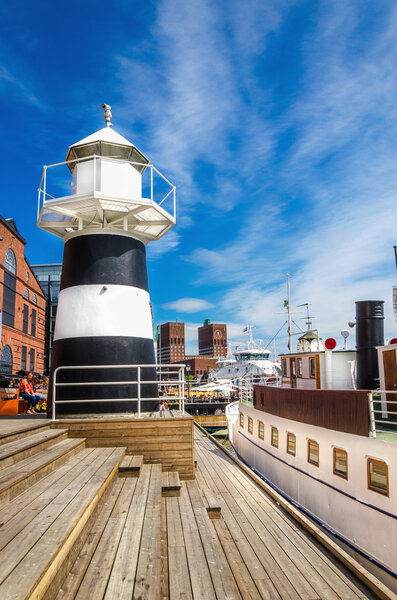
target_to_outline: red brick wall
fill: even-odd
[[[25,243],[9,228],[4,223],[0,222],[0,235],[3,239],[0,243],[0,306],[3,307],[4,278],[4,263],[7,250],[11,248],[15,254],[16,262],[16,284],[15,317],[14,327],[10,327],[3,324],[1,335],[1,349],[6,345],[10,346],[12,352],[13,362],[12,370],[14,374],[21,369],[21,346],[27,346],[27,370],[29,370],[29,352],[31,348],[35,348],[35,372],[43,373],[44,361],[45,313],[46,297],[24,255]],[[22,332],[23,316],[23,304],[28,305],[28,334]],[[36,321],[36,333],[34,337],[30,335],[31,329],[31,313],[33,308],[37,310]],[[29,290],[29,301],[24,298],[25,288]],[[32,301],[33,292],[37,297],[37,306]],[[27,273],[30,273],[27,281]]]
[[[198,329],[199,351],[199,355],[204,355],[227,356],[227,333],[226,324],[210,324],[202,326]]]

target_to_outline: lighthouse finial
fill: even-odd
[[[108,105],[104,103],[101,106],[104,111],[104,117],[106,122],[106,126],[108,127],[112,127],[111,118],[112,120],[111,106]]]

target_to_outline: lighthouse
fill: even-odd
[[[175,224],[175,188],[136,146],[112,128],[111,106],[103,104],[106,127],[69,146],[65,162],[45,167],[39,189],[38,226],[64,240],[63,263],[52,355],[48,405],[48,414],[52,414],[54,374],[56,378],[57,415],[130,412],[137,410],[138,379],[151,382],[140,386],[143,410],[153,410],[157,404],[156,372],[154,367],[140,368],[140,374],[130,365],[155,365],[152,319],[146,260],[146,245],[159,239]]]

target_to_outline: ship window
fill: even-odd
[[[315,359],[314,357],[310,357],[309,360],[310,372],[310,376],[311,378],[315,378],[316,376]]]
[[[302,377],[302,360],[303,359],[299,358],[297,360],[297,375],[298,377]]]
[[[286,359],[282,359],[282,372],[285,377],[287,374],[287,363]]]
[[[286,449],[288,454],[295,456],[296,452],[296,437],[293,433],[287,432],[287,449]]]
[[[244,428],[244,414],[240,412],[240,427]]]
[[[333,473],[343,478],[347,479],[347,468],[348,462],[347,457],[347,453],[344,449],[334,448],[333,451]]]
[[[317,442],[309,439],[308,442],[308,462],[316,466],[319,466],[319,446]]]
[[[387,464],[383,461],[373,459],[369,458],[367,462],[368,482],[368,488],[372,490],[387,496],[389,495],[388,476],[388,468]]]
[[[278,447],[278,430],[276,427],[272,427],[271,430],[271,445],[275,447]]]
[[[263,440],[264,440],[264,423],[260,421],[258,421],[258,437]]]
[[[253,419],[250,417],[248,417],[248,432],[251,434],[253,434]]]

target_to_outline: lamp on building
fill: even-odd
[[[186,367],[187,376],[188,392],[188,402],[190,402],[190,374],[191,368],[190,364],[187,364]]]

